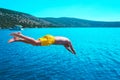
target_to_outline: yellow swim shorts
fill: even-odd
[[[55,40],[54,36],[47,34],[49,35],[42,36],[44,37],[37,39],[41,41],[41,46],[48,46],[54,43],[55,41]]]

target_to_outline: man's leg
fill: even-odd
[[[34,39],[23,35],[19,33],[12,33],[11,35],[15,37],[13,38],[8,41],[9,43],[14,42],[22,42],[34,45],[40,45],[40,41],[38,41]]]

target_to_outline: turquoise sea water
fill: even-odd
[[[12,37],[8,35],[15,31],[5,30],[0,30],[0,80],[120,80],[120,28],[44,28],[40,29],[36,28],[34,29],[25,29],[21,32],[25,35],[32,37],[36,39],[45,35],[46,34],[51,34],[55,36],[63,36],[68,37],[71,41],[76,51],[77,55],[74,55],[69,52],[62,46],[54,45],[46,47],[37,46],[33,46],[28,44],[22,43],[21,42],[8,44],[7,41]]]

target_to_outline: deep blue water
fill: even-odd
[[[69,52],[62,46],[54,45],[46,47],[36,46],[34,46],[20,42],[8,44],[7,41],[12,37],[8,35],[15,31],[5,30],[0,30],[0,80],[120,80],[120,28],[50,28],[52,29],[46,28],[39,29],[35,28],[37,29],[25,29],[21,32],[25,35],[32,37],[36,39],[46,34],[51,34],[55,36],[64,36],[68,37],[71,41],[76,51],[77,55],[74,55]]]

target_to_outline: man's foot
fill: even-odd
[[[18,37],[13,37],[15,38],[12,38],[7,42],[10,43],[20,40],[16,38]]]
[[[9,35],[16,37],[14,36],[19,37],[20,34],[21,36],[21,32],[15,32]]]
[[[20,32],[10,34],[15,37],[14,38],[12,38],[8,41],[8,43],[11,43],[20,40],[20,38],[19,37],[15,36],[16,34],[21,34]],[[15,35],[14,34],[15,34]]]

